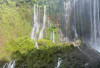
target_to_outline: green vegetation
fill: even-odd
[[[54,44],[51,40],[40,39],[38,40],[37,41],[40,49],[36,49],[35,47],[35,43],[34,40],[31,39],[26,36],[24,37],[19,38],[9,41],[6,45],[6,50],[9,57],[11,57],[12,60],[15,60],[16,58],[16,68],[22,68],[22,65],[24,65],[28,67],[29,68],[48,68],[55,67],[57,65],[57,61],[59,57],[62,58],[66,57],[71,51],[73,51],[74,48],[73,45],[70,45],[70,46],[66,44],[66,45],[59,44],[61,45]],[[62,56],[63,55],[65,56]]]
[[[54,68],[57,64],[58,58],[60,58],[58,57],[63,58],[69,54],[69,52],[73,51],[74,47],[72,46],[58,46],[58,45],[47,48],[46,47],[45,49],[46,44],[43,46],[41,46],[45,48],[43,48],[38,49],[34,49],[30,50],[26,55],[28,55],[23,58],[21,59],[23,60],[18,59],[17,61],[16,68],[21,68],[22,66],[23,65],[29,68]],[[48,45],[50,46],[49,43]]]
[[[6,62],[16,59],[17,63],[16,67],[18,68],[22,68],[23,63],[24,64],[29,68],[53,68],[57,65],[57,61],[59,57],[62,58],[66,57],[69,53],[71,50],[72,52],[74,48],[73,45],[70,46],[66,44],[67,45],[62,45],[60,42],[58,45],[59,40],[58,35],[58,29],[54,24],[55,22],[55,25],[58,20],[59,15],[60,17],[60,11],[62,10],[63,2],[62,0],[29,0],[1,0],[0,3],[0,46],[3,45],[5,46],[1,47],[0,48],[0,59],[8,61]],[[43,6],[46,5],[47,7],[47,13],[48,19],[52,21],[51,28],[47,28],[46,31],[46,33],[49,33],[46,35],[46,39],[41,39],[37,40],[38,44],[40,49],[36,49],[34,40],[30,39],[30,33],[32,29],[31,25],[33,13],[33,8],[34,4],[38,4],[41,10],[41,17],[43,16]],[[52,32],[54,31],[55,36],[55,40],[57,44],[55,44],[51,41],[50,32]],[[42,20],[44,18],[39,18]],[[65,56],[62,56],[63,55]]]
[[[55,44],[50,40],[41,39],[37,40],[37,41],[40,48],[45,48],[43,47],[48,48],[49,48],[53,46],[55,46]]]
[[[17,38],[19,39],[12,40],[6,44],[7,49],[6,47],[6,49],[7,51],[13,53],[11,52],[16,52],[17,51],[21,53],[25,53],[29,50],[33,49],[35,44],[34,40],[31,39],[27,37],[23,37],[21,38]]]
[[[0,36],[2,36],[3,43],[5,43],[9,41],[10,40],[12,40],[19,37],[25,36],[29,36],[31,31],[31,23],[30,25],[31,21],[31,10],[27,5],[23,4],[18,7],[14,6],[11,6],[12,2],[11,5],[9,2],[9,5],[7,5],[4,3],[2,4],[0,4]]]
[[[58,29],[55,25],[51,23],[51,27],[48,27],[46,30],[47,33],[46,38],[47,40],[51,40],[51,34],[52,32],[52,35],[54,30],[55,40],[57,43],[61,40],[60,39],[58,36]]]
[[[28,52],[27,51],[34,49],[32,48],[35,48],[35,44],[34,40],[31,39],[27,37],[23,37],[21,38],[17,38],[19,39],[12,40],[6,44],[6,51],[11,54],[14,54],[12,55],[11,56],[11,57],[15,59],[16,58],[19,56],[20,58],[20,54],[23,55],[24,55]],[[9,56],[11,55],[7,55]]]
[[[63,9],[61,7],[63,6],[63,2],[67,0],[55,0],[57,1],[51,0],[16,0],[18,1],[14,0],[1,0],[0,3],[0,40],[2,43],[2,44],[0,43],[0,45],[3,45],[10,40],[12,40],[19,37],[25,36],[29,36],[32,28],[31,27],[32,18],[33,12],[33,8],[34,4],[38,4],[39,6],[43,8],[44,4],[45,5],[47,6],[47,10],[48,18],[53,21],[53,23],[55,22],[56,23],[58,18],[59,16],[57,15],[60,15],[60,11]],[[52,31],[55,31],[56,40],[56,42],[58,38],[56,37],[58,37],[57,33],[57,29],[53,28],[54,30]],[[51,39],[49,38],[51,37],[47,36],[48,39]],[[55,21],[56,19],[56,22]]]
[[[12,60],[9,58],[11,58],[10,56],[11,54],[6,51],[6,47],[5,44],[6,44],[10,41],[12,41],[16,39],[17,38],[23,37],[26,36],[28,36],[29,38],[31,30],[32,28],[31,29],[32,14],[31,9],[28,4],[27,4],[23,2],[22,4],[20,0],[20,2],[12,0],[0,0],[0,60],[5,61],[5,60],[8,61]],[[14,45],[11,47],[15,47]]]

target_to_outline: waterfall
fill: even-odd
[[[61,58],[58,58],[58,62],[56,67],[54,68],[59,68],[61,64],[62,61]]]
[[[54,44],[55,42],[55,34],[53,30],[53,39],[52,40]]]
[[[87,0],[89,1],[86,0],[82,1],[82,0],[79,2],[78,0],[78,3],[81,3],[78,5],[82,6],[80,8],[83,8],[84,11],[82,11],[82,9],[80,9],[81,11],[80,10],[80,15],[82,12],[84,13],[82,14],[86,14],[81,16],[82,20],[83,21],[84,20],[86,20],[85,17],[89,19],[87,21],[83,22],[82,22],[81,27],[82,26],[81,30],[83,35],[85,32],[90,35],[90,40],[89,38],[88,40],[89,36],[81,36],[84,38],[82,39],[86,41],[89,40],[87,43],[90,45],[92,45],[90,46],[100,52],[100,41],[99,43],[100,39],[100,29],[99,31],[100,27],[100,25],[99,14],[100,16],[99,11],[100,11],[99,6],[99,2],[100,4],[99,0]],[[83,24],[85,24],[83,23],[87,22],[87,24],[83,26],[82,25]],[[89,33],[85,31],[87,31],[91,32]],[[88,11],[87,12],[87,13],[84,12]],[[85,30],[88,29],[90,30]],[[84,29],[85,28],[87,29]]]
[[[35,46],[38,50],[39,49],[38,44],[39,43],[35,42]]]
[[[39,21],[39,17],[38,13],[39,15],[38,10],[38,6],[36,5],[34,5],[34,20],[33,25],[34,23],[31,34],[31,38],[35,40],[36,42],[37,38],[37,34],[39,31],[40,26]]]
[[[64,39],[62,39],[66,42],[70,41],[69,40],[68,35],[69,37],[69,32],[68,32],[70,28],[70,27],[69,23],[70,24],[69,20],[70,22],[70,17],[71,5],[71,1],[67,1],[69,2],[64,3],[64,7],[65,13],[64,11],[65,22],[64,26],[65,26],[66,31],[64,31],[65,35]],[[62,30],[64,30],[63,28],[62,26]]]
[[[39,35],[39,39],[42,39],[43,38],[43,34],[44,30],[46,27],[46,6],[44,6],[44,13],[43,22],[43,26],[41,30]]]
[[[84,42],[90,46],[94,49],[98,51],[99,53],[100,51],[100,1],[98,0],[69,0],[71,1],[67,1],[64,5],[64,9],[66,9],[64,13],[65,17],[64,17],[66,21],[65,20],[66,25],[63,29],[65,28],[67,33],[62,32],[64,33],[65,36],[66,34],[65,38],[68,37],[73,37],[71,36],[75,35],[76,38],[77,36],[82,38],[83,42]],[[73,32],[74,34],[72,34]],[[71,34],[68,34],[69,33]]]
[[[75,27],[73,25],[74,35],[75,33],[75,38],[77,38],[78,37],[77,32]]]
[[[35,42],[35,46],[38,48],[36,49],[39,49],[38,44],[36,41],[38,40],[38,34],[40,27],[40,10],[38,6],[39,5],[34,5],[34,20],[33,24],[34,24],[32,28],[31,37],[32,40],[33,38]],[[43,38],[43,34],[44,30],[46,27],[46,6],[44,6],[44,11],[43,22],[43,26],[39,34],[39,39],[42,39]]]
[[[99,2],[100,4],[99,0],[95,0],[93,4],[93,8],[91,14],[92,12],[93,16],[91,19],[92,20],[91,23],[92,24],[91,27],[91,33],[94,33],[92,34],[91,35],[90,45],[98,51],[100,52],[100,46],[99,48],[100,44],[100,41],[99,43],[100,39],[100,26],[99,13],[100,9],[99,8]]]
[[[38,34],[40,26],[39,21],[40,23],[40,19],[39,15],[40,9],[38,12],[38,8],[39,9],[37,5],[34,5],[34,20],[33,24],[34,24],[32,28],[31,37],[32,40],[33,38],[35,42],[35,46],[36,46],[38,50],[39,46],[38,48],[38,43],[36,42],[38,38]]]
[[[14,68],[15,66],[15,60],[13,61],[9,62],[11,63],[7,63],[2,67],[5,68]]]

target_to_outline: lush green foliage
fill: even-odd
[[[21,68],[22,64],[23,64],[29,68],[55,68],[53,67],[57,66],[57,62],[59,57],[62,58],[66,56],[64,55],[68,55],[70,51],[71,52],[73,49],[73,47],[69,46],[56,46],[58,45],[50,47],[47,49],[46,48],[36,49],[30,50],[29,53],[26,54],[29,55],[24,58],[21,59],[24,59],[20,61],[19,59],[17,62],[16,68]]]
[[[3,42],[5,43],[10,40],[13,39],[18,38],[16,37],[21,37],[26,35],[29,36],[31,31],[31,24],[30,26],[31,20],[31,10],[27,5],[23,4],[18,7],[12,6],[11,7],[12,2],[10,5],[6,5],[5,3],[1,4],[0,5],[0,34],[2,37]]]
[[[41,48],[44,47],[42,48],[46,47],[44,48],[49,48],[55,45],[51,40],[40,39],[38,40],[37,40],[39,47]]]
[[[34,47],[35,49],[35,44],[34,40],[31,39],[27,37],[23,37],[21,38],[17,38],[19,39],[12,40],[6,44],[6,48],[7,52],[11,53],[15,53],[16,57],[15,55],[16,59],[18,55],[16,54],[20,54],[18,53],[23,54],[27,53],[27,51],[32,50]]]
[[[32,40],[28,38],[22,36],[28,36],[29,38],[30,34],[32,28],[31,27],[32,18],[33,14],[33,10],[35,10],[33,8],[34,4],[38,4],[41,8],[41,10],[42,8],[41,13],[42,11],[41,16],[42,14],[41,18],[43,15],[43,6],[46,5],[47,7],[48,20],[49,19],[53,21],[51,22],[54,23],[54,20],[53,19],[58,17],[58,15],[60,15],[61,8],[59,8],[63,6],[59,6],[64,4],[63,3],[63,1],[59,0],[54,0],[56,1],[52,0],[0,0],[0,45],[2,45],[1,43],[1,39],[5,46],[6,43],[6,50],[10,53],[12,54],[13,52],[12,58],[14,58],[18,57],[18,56],[22,58],[22,56],[25,57],[27,56],[24,54],[28,53],[26,52],[33,49],[35,44],[34,44],[33,40]],[[49,40],[43,40],[45,39],[38,40],[38,41],[39,46],[42,50],[43,48],[48,49],[55,46],[55,44],[51,41],[50,34],[48,34],[45,38]],[[56,41],[60,40],[58,38],[58,30],[52,23],[51,27],[52,28],[47,28],[47,31],[45,32],[53,32],[53,30],[55,35],[55,39]],[[3,51],[5,49],[4,47]],[[41,19],[43,19],[42,17]],[[61,4],[60,3],[61,1]]]
[[[55,40],[58,44],[60,38],[58,36],[58,29],[55,25],[51,23],[51,27],[49,27],[46,29],[47,35],[46,34],[46,39],[51,40],[51,34],[52,32],[52,35],[54,30]],[[52,22],[51,20],[50,22]]]

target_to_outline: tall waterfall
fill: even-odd
[[[53,42],[54,44],[55,42],[55,34],[53,30],[51,33],[51,39]]]
[[[15,61],[16,60],[12,61],[11,62],[4,65],[3,68],[14,68],[15,66]]]
[[[41,30],[39,35],[39,39],[42,39],[43,38],[43,34],[44,30],[46,27],[46,6],[44,6],[44,13],[43,22],[43,26]]]
[[[39,18],[38,7],[37,5],[34,5],[34,20],[33,25],[34,23],[31,34],[31,38],[35,40],[35,42],[38,38],[37,34],[39,31],[40,26],[39,22]]]
[[[63,32],[65,37],[61,39],[63,39],[62,43],[63,42],[68,42],[69,40],[69,38],[68,37],[70,32],[68,32],[70,28],[70,21],[69,23],[70,19],[71,7],[71,2],[69,1],[67,2],[65,2],[64,5],[64,11],[65,9],[64,15],[63,13],[64,19],[62,19],[66,21],[65,22],[61,27],[62,27],[61,33],[61,35],[63,30]],[[63,28],[64,26],[65,28],[66,29]],[[63,35],[60,36],[63,37]],[[65,32],[65,30],[66,30],[66,31]]]
[[[35,45],[37,48],[38,50],[38,43],[36,42],[38,38],[38,34],[40,26],[39,21],[40,23],[39,17],[39,13],[38,9],[39,9],[37,5],[34,5],[34,20],[33,25],[34,23],[31,34],[31,39],[34,39],[35,43]]]
[[[67,37],[75,38],[73,37],[77,37],[77,36],[82,38],[83,42],[84,42],[90,46],[94,49],[98,51],[99,53],[100,51],[100,1],[98,0],[69,0],[71,1],[67,1],[65,7],[65,9],[68,9],[64,11],[65,15],[68,14],[65,18],[66,22],[64,23],[66,23],[66,27],[65,27],[67,32],[66,35],[70,35]],[[68,34],[69,33],[71,34]],[[65,37],[66,39],[66,36]]]

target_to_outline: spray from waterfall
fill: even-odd
[[[39,35],[39,39],[43,39],[43,36],[44,32],[43,34],[45,27],[46,29],[46,6],[44,6],[44,13],[43,22],[43,26],[41,30]]]
[[[66,31],[64,33],[66,32],[66,36],[63,38],[64,42],[69,42],[69,40],[68,36],[69,32],[68,32],[70,27],[69,22],[70,24],[69,20],[70,22],[70,17],[71,5],[71,1],[66,2],[64,3],[64,7],[65,13],[64,11],[65,24],[63,24],[67,26],[65,27]]]
[[[100,41],[99,43],[100,39],[100,0],[70,0],[64,3],[64,5],[65,11],[63,15],[65,16],[63,16],[65,19],[65,23],[63,24],[67,26],[65,26],[66,33],[64,32],[63,32],[66,39],[67,35],[68,37],[71,36],[72,38],[72,35],[67,34],[71,31],[69,30],[73,31],[74,30],[75,37],[81,37],[82,41],[85,42],[85,43],[90,45],[91,47],[99,52],[100,52]]]
[[[81,7],[81,9],[82,7],[84,11],[83,12],[85,13],[86,6],[85,8],[86,3],[89,7],[87,7],[88,9],[87,10],[87,14],[88,12],[87,16],[85,15],[84,17],[88,17],[88,21],[85,22],[89,23],[86,25],[91,24],[87,27],[86,26],[85,24],[83,28],[84,29],[85,28],[89,28],[88,29],[90,28],[89,32],[90,32],[90,39],[85,38],[87,39],[84,40],[90,40],[87,42],[90,46],[91,45],[92,48],[100,52],[100,41],[99,43],[100,39],[100,16],[99,18],[100,12],[100,3],[99,5],[100,1],[98,0],[89,0],[87,1],[85,0],[81,2],[83,3]],[[90,23],[87,22],[90,21]],[[80,5],[81,5],[81,4],[80,3]],[[82,29],[82,31],[83,31],[83,30]]]
[[[5,68],[14,68],[16,63],[15,64],[15,60],[13,61],[9,62],[11,63],[7,63],[2,67]]]
[[[99,18],[100,20],[99,16],[100,14],[99,13],[100,11],[99,2],[100,4],[99,0],[95,0],[94,3],[91,2],[93,1],[90,2],[90,6],[91,16],[90,15],[91,23],[91,39],[89,44],[95,49],[100,52],[100,41],[99,43],[100,39],[100,22]],[[93,8],[91,5],[92,3],[93,5]],[[92,10],[94,11],[91,11]]]

